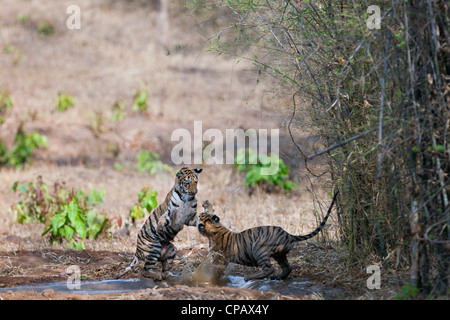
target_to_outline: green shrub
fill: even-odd
[[[124,105],[123,101],[119,100],[111,107],[112,114],[110,120],[113,122],[118,122],[121,120],[122,120],[124,113]]]
[[[21,223],[32,221],[36,221],[41,223],[45,223],[46,226],[42,236],[49,234],[50,243],[61,242],[65,241],[67,249],[85,249],[83,241],[86,237],[93,241],[103,229],[106,231],[109,227],[109,220],[95,209],[95,205],[102,202],[105,194],[104,190],[93,190],[87,195],[81,190],[72,188],[71,190],[60,183],[55,183],[52,192],[39,175],[36,182],[31,182],[20,184],[16,181],[11,189],[15,192],[18,190],[22,200],[11,206],[10,209],[16,222]]]
[[[29,134],[25,133],[21,125],[16,134],[14,142],[14,146],[12,150],[6,152],[5,157],[7,167],[8,166],[13,166],[17,168],[22,168],[26,164],[30,162],[34,152],[36,148],[43,147],[47,148],[47,138],[43,136],[36,132]]]
[[[40,147],[47,147],[47,138],[36,132],[29,134],[24,131],[23,128],[24,123],[20,122],[19,126],[15,135],[13,148],[10,151],[0,139],[0,167],[3,166],[21,168],[26,164],[30,162],[35,150]],[[8,109],[12,108],[13,104],[12,99],[7,90],[0,90],[0,126],[4,121],[4,117]]]
[[[45,216],[51,211],[54,202],[49,194],[49,187],[42,181],[42,177],[38,175],[37,182],[32,182],[24,183],[20,185],[17,181],[13,184],[12,189],[15,192],[20,191],[20,196],[24,199],[11,206],[10,210],[12,210],[14,222],[21,223],[35,221],[42,223],[45,223]]]
[[[145,210],[149,213],[154,209],[157,207],[157,192],[154,190],[150,192],[149,193],[148,188],[144,188],[139,192],[138,199],[138,203],[134,205],[131,209],[130,214],[131,217],[133,222],[138,219],[144,218],[146,214]]]
[[[58,93],[58,95],[55,99],[55,106],[56,110],[61,111],[65,111],[69,108],[74,106],[75,102],[74,103],[74,98],[68,94],[64,93]]]
[[[290,170],[280,158],[276,155],[272,155],[268,156],[264,155],[257,155],[250,149],[239,149],[235,160],[235,164],[239,172],[245,172],[246,174],[245,185],[248,185],[252,187],[257,185],[276,186],[281,186],[286,193],[290,193],[293,189],[298,189],[297,185],[288,179]],[[261,168],[268,168],[278,161],[278,169],[277,173],[270,175],[261,175]],[[270,190],[268,187],[266,190]]]
[[[0,166],[6,166],[10,167],[23,168],[24,165],[30,162],[34,152],[36,148],[43,147],[47,147],[47,138],[43,136],[36,132],[29,134],[24,132],[22,124],[20,125],[16,134],[13,148],[10,150],[8,150],[1,140],[0,143]]]
[[[419,290],[417,287],[410,283],[407,283],[407,284],[401,287],[401,292],[397,293],[396,297],[394,297],[398,300],[401,300],[416,299],[419,292]]]
[[[141,173],[148,172],[153,175],[158,172],[165,171],[172,171],[171,167],[165,164],[161,160],[157,160],[161,157],[156,153],[145,150],[141,150],[137,156],[137,160],[138,162],[136,167],[138,172]]]
[[[0,126],[4,121],[4,115],[8,109],[10,109],[13,105],[13,103],[8,91],[7,90],[3,90],[1,91],[0,92]]]
[[[40,38],[44,38],[51,35],[55,33],[55,29],[51,23],[47,21],[43,21],[39,23],[38,29],[38,33]]]
[[[147,111],[147,106],[148,108],[147,101],[148,95],[147,91],[145,87],[143,87],[140,91],[136,91],[134,95],[134,99],[132,109],[134,111],[143,112]]]

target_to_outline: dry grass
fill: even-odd
[[[102,170],[79,167],[72,167],[70,171],[57,173],[47,171],[43,168],[30,168],[25,171],[5,170],[2,175],[6,186],[11,186],[16,181],[33,181],[39,173],[44,177],[44,181],[50,185],[57,180],[64,180],[68,186],[72,186],[86,190],[102,188],[106,191],[105,203],[102,207],[108,218],[120,217],[129,223],[129,209],[136,202],[139,191],[145,186],[158,191],[158,202],[162,202],[166,194],[173,184],[174,178],[168,174],[162,174],[154,176],[140,175],[136,173],[131,173],[124,177],[124,173],[108,168]],[[226,212],[226,217],[234,230],[241,230],[260,225],[280,225],[292,234],[305,234],[313,230],[318,225],[313,213],[313,203],[305,190],[298,190],[289,195],[278,193],[267,194],[259,189],[250,197],[246,189],[242,189],[229,201]],[[206,168],[200,176],[198,197],[199,203],[206,199],[214,203],[217,214],[224,218],[223,209],[231,193],[243,184],[243,177],[237,174],[235,169],[231,167],[218,166],[214,168]],[[31,223],[19,225],[13,222],[12,216],[9,212],[9,206],[18,199],[12,191],[6,188],[2,194],[5,200],[1,202],[1,212],[0,221],[2,233],[18,237],[18,243],[7,242],[2,244],[1,248],[5,250],[12,249],[36,249],[47,244],[30,240],[39,238],[45,226],[41,224]],[[87,247],[100,250],[121,250],[125,246],[129,250],[133,248],[133,240],[114,238],[91,242],[87,242]],[[175,239],[175,245],[180,249],[191,248],[200,243],[206,243],[195,229],[186,227]],[[141,221],[131,230],[135,236]],[[112,232],[117,231],[117,226],[113,225]],[[333,222],[331,222],[329,228],[333,228]],[[221,183],[217,184],[218,178]]]

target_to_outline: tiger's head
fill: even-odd
[[[197,189],[198,178],[197,174],[202,172],[202,168],[190,169],[186,167],[180,169],[176,175],[176,186],[178,186],[179,191],[184,194],[189,195],[190,198],[194,198],[198,190]]]
[[[220,223],[220,218],[214,213],[214,209],[211,203],[207,200],[205,200],[202,205],[204,209],[204,212],[200,213],[198,218],[197,227],[200,233],[206,236],[210,235],[214,233],[219,229],[224,227]]]

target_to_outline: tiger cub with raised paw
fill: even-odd
[[[174,186],[167,195],[164,201],[154,210],[150,214],[138,233],[136,250],[134,258],[128,267],[115,277],[116,280],[121,277],[126,273],[131,270],[141,261],[145,262],[141,275],[145,277],[151,277],[157,280],[163,280],[168,274],[176,254],[172,241],[185,225],[190,226],[195,226],[197,222],[197,202],[196,195],[197,191],[198,175],[203,169],[191,169],[184,167],[176,175]],[[152,270],[154,266],[158,261],[162,262],[162,273],[156,273]]]
[[[203,204],[204,212],[200,213],[197,227],[200,233],[209,239],[209,244],[210,250],[219,253],[218,257],[214,262],[217,266],[219,274],[224,270],[229,262],[236,263],[247,266],[257,266],[262,268],[258,273],[244,277],[245,281],[257,279],[262,279],[271,276],[270,279],[286,279],[292,271],[286,256],[291,250],[295,242],[303,241],[313,237],[322,230],[331,212],[337,196],[338,192],[336,192],[326,215],[320,225],[312,232],[306,235],[291,235],[280,227],[274,226],[261,226],[245,230],[241,232],[234,232],[229,230],[220,223],[220,219],[214,212],[212,205],[206,200]],[[271,257],[281,266],[281,273],[272,275],[275,270],[270,261]]]

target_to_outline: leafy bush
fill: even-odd
[[[114,122],[118,122],[121,120],[122,120],[124,113],[124,109],[125,109],[123,101],[119,100],[111,107],[112,114],[110,120]]]
[[[55,33],[55,29],[51,23],[47,21],[43,21],[39,23],[38,29],[38,33],[40,38],[44,38],[51,35]]]
[[[162,161],[158,160],[161,157],[156,153],[145,150],[141,150],[137,156],[138,163],[136,168],[139,173],[150,172],[150,174],[154,175],[155,174],[159,171],[172,171],[171,167],[163,163]]]
[[[138,204],[133,205],[132,210],[131,208],[130,215],[131,217],[133,222],[138,219],[144,218],[146,213],[144,212],[146,211],[149,213],[154,209],[157,207],[157,199],[156,201],[157,192],[154,190],[150,192],[149,192],[148,188],[144,188],[139,192],[138,197]]]
[[[58,95],[55,99],[55,108],[59,111],[65,111],[69,108],[74,106],[74,98],[68,94],[64,93],[58,93]]]
[[[13,184],[12,189],[15,192],[19,191],[23,200],[11,206],[10,210],[12,210],[14,222],[21,223],[35,221],[43,223],[45,222],[45,215],[52,210],[51,206],[53,205],[52,199],[49,195],[49,190],[47,185],[42,182],[42,177],[38,175],[37,182],[32,182],[24,183],[19,186],[19,182],[17,181]],[[59,195],[56,191],[55,195]]]
[[[246,174],[245,185],[253,186],[260,185],[266,185],[266,190],[270,190],[270,186],[281,186],[286,193],[290,193],[293,189],[298,189],[297,185],[288,179],[290,170],[280,158],[276,155],[272,155],[268,156],[264,155],[257,155],[250,149],[239,149],[235,160],[235,164],[239,172],[245,172]],[[272,175],[261,175],[261,168],[268,168],[278,161],[278,172]]]
[[[36,132],[29,134],[23,130],[23,122],[19,124],[14,141],[13,149],[9,151],[5,144],[0,139],[0,167],[3,166],[22,168],[26,164],[30,162],[34,152],[34,150],[40,147],[47,147],[47,137],[43,136]],[[13,106],[12,100],[7,91],[0,91],[0,125],[3,123],[5,112]]]
[[[18,190],[23,199],[10,207],[15,221],[19,223],[34,221],[45,223],[46,226],[42,236],[49,234],[50,243],[61,242],[66,241],[66,248],[79,250],[85,248],[83,241],[87,236],[90,240],[94,240],[102,230],[106,231],[109,227],[109,221],[103,214],[98,212],[94,207],[97,204],[103,202],[104,194],[104,190],[93,190],[87,195],[81,190],[72,188],[72,190],[65,187],[64,183],[55,182],[52,193],[50,191],[48,185],[44,183],[40,175],[35,182],[31,182],[20,184],[16,181],[11,189],[15,192]]]
[[[23,130],[23,122],[20,123],[16,133],[12,150],[8,150],[5,144],[0,139],[0,166],[13,166],[18,168],[22,168],[24,164],[29,163],[33,155],[35,149],[47,146],[47,138],[36,132],[29,134]],[[7,90],[2,90],[0,93],[0,126],[4,121],[4,117],[8,109],[12,108],[13,104],[12,100]]]
[[[401,287],[401,292],[397,293],[396,297],[394,297],[398,300],[401,300],[416,299],[418,294],[420,290],[417,287],[410,283],[407,283],[407,284]]]
[[[7,110],[11,108],[13,104],[12,100],[8,92],[9,91],[3,90],[1,91],[0,92],[0,123],[1,125],[4,121],[3,117]]]
[[[140,91],[136,91],[134,95],[134,99],[132,109],[134,111],[144,112],[147,111],[147,101],[148,95],[147,91],[145,87],[143,87]]]
[[[36,132],[29,134],[25,133],[23,129],[22,125],[20,125],[16,134],[14,142],[14,146],[12,150],[7,151],[5,146],[2,154],[2,147],[0,147],[0,165],[4,164],[8,166],[13,166],[17,168],[22,168],[26,164],[30,162],[34,152],[34,150],[40,147],[47,147],[47,138],[43,136]]]

